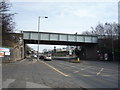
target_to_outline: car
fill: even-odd
[[[49,55],[47,55],[46,57],[45,55],[44,61],[51,61],[52,59],[53,58]]]
[[[39,59],[45,59],[45,55],[41,54],[40,56],[39,54]]]
[[[37,55],[34,54],[33,57],[36,58],[37,58]]]

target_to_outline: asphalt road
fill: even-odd
[[[118,65],[117,63],[113,63],[100,61],[80,61],[80,63],[73,63],[65,61],[57,60],[48,61],[44,61],[40,60],[38,61],[35,59],[28,58],[18,62],[13,63],[5,64],[2,65],[2,87],[5,88],[118,88]]]

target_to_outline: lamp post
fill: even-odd
[[[38,61],[39,59],[39,49],[40,37],[40,32],[39,34],[40,28],[40,19],[43,18],[49,18],[47,17],[43,17],[39,16],[38,19]]]
[[[105,23],[105,25],[109,25],[111,28],[111,39],[112,51],[112,58],[114,62],[114,50],[113,37],[113,26],[111,24],[107,23]]]

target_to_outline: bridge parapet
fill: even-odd
[[[98,43],[98,37],[96,36],[84,35],[76,34],[72,34],[58,33],[43,32],[39,32],[39,36],[40,36],[39,40],[50,41],[61,41],[72,42],[76,42],[79,43],[77,42],[86,43]],[[28,31],[23,31],[23,39],[28,40],[38,40],[38,32]]]

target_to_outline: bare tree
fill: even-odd
[[[15,21],[14,23],[13,18],[14,14],[10,13],[9,13],[11,5],[11,4],[8,3],[7,0],[2,0],[4,1],[0,2],[0,14],[2,17],[1,16],[2,23],[1,21],[2,25],[1,23],[2,27],[2,30],[3,34],[6,33],[13,32],[14,28],[14,25]]]
[[[110,37],[108,38],[112,37],[112,35],[115,37],[117,37],[120,32],[120,25],[119,25],[116,23],[107,23],[103,24],[99,23],[95,28],[91,27],[91,31],[86,31],[81,34],[90,35],[97,35],[101,37],[108,37],[106,38]]]
[[[0,18],[1,22],[0,23],[0,27],[2,31],[2,45],[5,46],[6,46],[6,42],[9,41],[10,42],[14,42],[13,37],[14,36],[10,35],[11,32],[15,32],[14,31],[15,26],[14,28],[15,24],[15,21],[14,23],[13,18],[14,14],[9,12],[10,10],[11,4],[6,0],[2,0],[0,3]]]
[[[106,53],[106,51],[109,55],[109,59],[112,60],[113,58],[114,55],[115,56],[114,58],[116,59],[114,60],[119,60],[120,52],[120,24],[118,24],[114,22],[115,23],[107,23],[103,24],[99,23],[95,28],[91,27],[91,31],[87,31],[83,32],[83,34],[88,35],[97,35],[99,38],[98,47],[98,51],[99,49],[100,53]],[[114,51],[114,54],[113,53]]]

